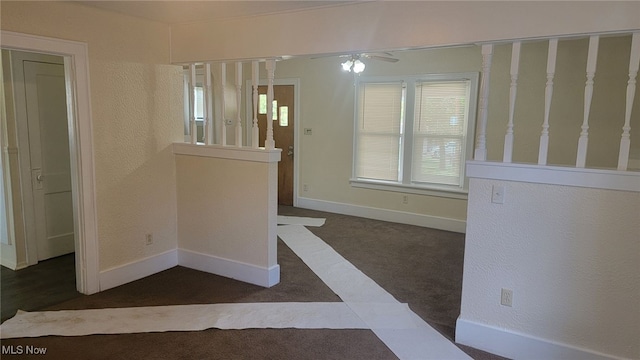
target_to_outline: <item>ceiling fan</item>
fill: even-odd
[[[399,61],[399,59],[393,57],[392,53],[383,52],[379,53],[355,53],[349,54],[337,55],[338,57],[347,59],[341,64],[343,70],[357,74],[362,72],[365,68],[365,63],[360,59],[366,59],[377,60],[394,63]],[[337,56],[335,55],[327,55],[330,56]],[[326,56],[320,56],[323,57],[328,57]]]

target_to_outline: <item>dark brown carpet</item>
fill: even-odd
[[[279,207],[280,215],[324,217],[328,220],[322,228],[308,228],[400,301],[408,303],[412,310],[447,337],[453,339],[456,318],[460,307],[464,235],[424,228],[288,207]],[[84,336],[80,337],[49,337],[3,340],[2,345],[46,347],[48,359],[396,359],[395,355],[369,330],[309,330],[279,329],[222,330],[212,329],[207,331]],[[278,242],[278,261],[281,267],[281,283],[268,289],[181,267],[176,267],[134,282],[90,296],[76,295],[73,299],[39,307],[49,310],[144,306],[206,303],[311,301],[318,302],[341,301],[283,242]],[[463,350],[475,359],[498,359],[502,358],[477,350],[461,346]],[[3,320],[5,315],[4,303],[10,303],[5,296],[4,271],[2,288]],[[36,310],[32,304],[28,310]]]

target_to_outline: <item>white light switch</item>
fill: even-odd
[[[505,194],[505,190],[504,186],[498,186],[494,185],[492,188],[492,200],[491,198],[492,203],[500,204],[504,204]]]

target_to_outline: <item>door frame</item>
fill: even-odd
[[[74,220],[76,277],[77,290],[84,294],[92,294],[99,291],[99,269],[97,221],[92,132],[88,59],[88,49],[86,43],[31,35],[0,30],[0,42],[4,49],[63,56],[66,88],[69,142]],[[27,238],[27,258],[30,265],[34,260],[33,249],[35,238],[31,236]],[[26,231],[33,234],[33,218],[25,222]],[[31,188],[31,178],[21,180],[22,185],[28,182]],[[26,200],[24,206],[34,206]]]
[[[294,138],[294,160],[293,183],[293,206],[298,207],[298,194],[299,178],[300,160],[299,151],[300,122],[300,78],[278,78],[274,80],[273,85],[293,85],[294,87]],[[245,87],[245,111],[246,117],[244,127],[248,146],[252,146],[251,142],[252,136],[253,117],[251,115],[253,112],[253,100],[252,84],[251,80],[246,80]],[[268,79],[259,79],[258,86],[264,86],[268,85]],[[286,149],[283,149],[282,153],[286,155]],[[279,146],[276,143],[276,148]]]

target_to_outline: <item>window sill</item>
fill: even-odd
[[[468,197],[468,189],[458,189],[448,188],[444,186],[440,187],[436,186],[428,186],[430,187],[415,185],[411,185],[392,183],[381,181],[357,179],[350,179],[350,184],[354,187],[378,190],[391,191],[414,194],[440,197],[466,200]]]

